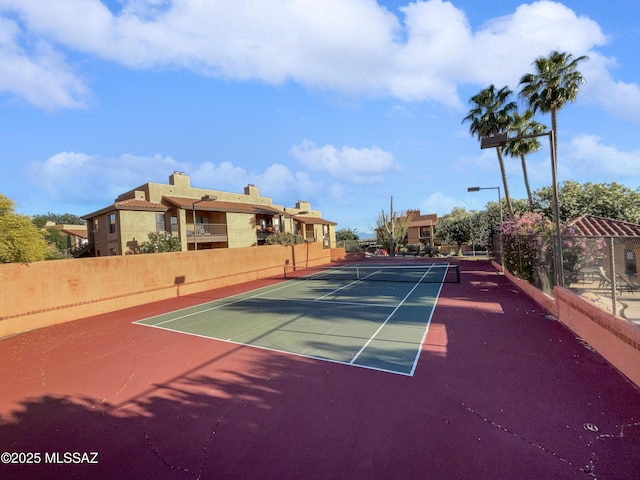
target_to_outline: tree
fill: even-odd
[[[497,90],[494,85],[490,85],[469,100],[473,107],[462,121],[470,123],[469,131],[479,139],[498,134],[507,133],[512,121],[511,113],[517,109],[516,103],[508,100],[512,92],[507,86]],[[513,217],[513,211],[510,198],[505,168],[502,153],[502,146],[497,146],[496,151],[501,172],[507,209],[509,216]]]
[[[32,221],[37,227],[41,228],[45,227],[46,223],[50,221],[58,225],[62,224],[71,225],[86,225],[86,221],[79,217],[73,214],[68,213],[62,214],[55,214],[50,212],[45,215],[35,215],[32,217]]]
[[[33,224],[29,216],[16,214],[13,210],[15,204],[7,197],[0,193],[0,263],[27,262],[31,262],[44,260],[49,250],[47,244],[44,239],[42,231]]]
[[[504,223],[501,228],[504,262],[506,269],[546,292],[551,292],[555,277],[555,264],[553,256],[553,235],[555,231],[555,227],[552,221],[541,213],[533,212],[526,212],[522,215],[518,214],[511,220]],[[564,285],[570,285],[578,280],[579,272],[585,263],[593,260],[593,253],[585,238],[575,238],[573,228],[562,225],[561,229],[563,234],[562,240],[563,260],[562,268]]]
[[[71,248],[69,235],[63,234],[59,229],[53,228],[44,230],[44,236],[45,240],[50,246],[52,248],[56,250],[58,256],[62,256]]]
[[[517,138],[518,137],[540,134],[546,130],[546,126],[534,120],[534,114],[532,110],[527,109],[521,116],[518,112],[513,112],[512,121],[509,130],[516,135],[516,140],[508,140],[504,148],[504,152],[515,158],[520,157],[529,206],[533,207],[533,200],[527,172],[526,161],[526,156],[539,150],[541,145],[537,138]]]
[[[461,246],[468,243],[472,240],[472,213],[468,212],[463,208],[456,207],[450,213],[443,216],[438,222],[436,226],[435,236],[437,240],[446,245],[456,245],[458,250],[458,254],[461,254]]]
[[[486,247],[491,243],[492,229],[488,210],[484,211],[472,211],[469,220],[469,242],[475,250],[476,246]]]
[[[566,181],[560,187],[558,193],[560,208],[560,220],[566,222],[584,214],[588,214],[633,223],[640,223],[640,192],[632,190],[616,182],[595,184],[590,182],[583,184],[572,181]],[[544,187],[534,192],[534,204],[536,209],[543,212],[547,217],[552,218],[551,211],[552,192],[550,187]]]
[[[356,229],[346,228],[336,231],[336,240],[341,241],[359,241],[359,236]]]
[[[587,55],[574,58],[572,54],[554,51],[547,57],[539,57],[533,62],[537,73],[530,73],[522,76],[519,84],[521,88],[519,96],[524,99],[534,114],[538,112],[551,114],[552,128],[554,135],[554,144],[556,155],[558,151],[557,146],[558,137],[557,124],[557,112],[564,107],[567,102],[575,102],[580,86],[585,83],[583,76],[577,69],[579,63],[588,59]]]
[[[402,243],[406,236],[413,214],[398,215],[393,208],[393,197],[391,197],[390,210],[388,214],[383,210],[376,218],[376,235],[378,243],[388,249],[391,256],[395,256],[395,248]]]
[[[150,232],[148,235],[149,241],[141,243],[138,248],[140,253],[149,253],[172,252],[181,251],[182,248],[180,240],[169,232],[162,231],[160,232]]]

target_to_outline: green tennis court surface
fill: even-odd
[[[414,269],[398,270],[392,277],[390,266],[366,272],[365,279],[353,279],[352,272],[345,275],[345,269],[308,269],[303,277],[309,281],[288,280],[278,284],[138,321],[137,324],[328,361],[406,375],[413,375],[442,284],[451,270],[437,266],[421,266],[419,276]]]

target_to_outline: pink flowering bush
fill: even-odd
[[[521,278],[535,285],[540,286],[541,281],[540,272],[549,271],[548,258],[549,260],[548,250],[552,250],[550,242],[542,239],[550,237],[553,231],[553,224],[540,213],[526,212],[522,215],[516,214],[512,221],[502,222],[500,229],[502,238],[504,262],[507,269]]]
[[[554,282],[553,242],[555,229],[553,222],[540,213],[532,212],[527,212],[521,215],[517,215],[510,221],[504,222],[501,226],[504,259],[505,267],[511,272],[545,291],[549,291]],[[591,261],[598,253],[600,246],[590,247],[584,237],[576,237],[572,228],[561,226],[561,241],[563,257],[563,270],[565,286],[576,282],[580,270],[586,262]]]

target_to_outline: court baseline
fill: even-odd
[[[350,281],[342,286],[333,282],[303,281],[289,280],[278,286],[264,287],[230,297],[139,320],[135,324],[146,326],[316,359],[398,374],[413,376],[442,284]]]

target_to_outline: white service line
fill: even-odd
[[[337,289],[322,296],[315,299],[314,301],[319,301],[326,297],[334,294],[345,288],[349,287],[354,284],[358,282],[360,280],[355,280]]]
[[[337,301],[314,299],[315,300],[305,299],[286,299],[274,297],[275,298],[267,297],[260,297],[263,299],[271,301],[279,301],[288,303],[295,302],[301,302],[318,303],[338,305],[351,305],[368,307],[389,308],[396,308],[396,305],[387,305],[379,303],[365,303],[359,302]]]
[[[353,364],[357,359],[373,340],[377,335],[393,316],[395,313],[403,304],[420,284],[418,281],[414,286],[394,309],[376,331],[365,344],[352,359],[348,364]],[[431,266],[421,278],[422,279],[431,270]]]
[[[286,288],[293,284],[287,284],[280,287],[272,289],[268,291],[256,294],[248,297],[244,297],[237,300],[225,303],[219,304],[213,307],[201,310],[196,311],[191,313],[160,322],[153,325],[157,326],[161,325],[202,313],[214,310],[250,299],[257,298],[262,296],[273,292],[279,290]]]

